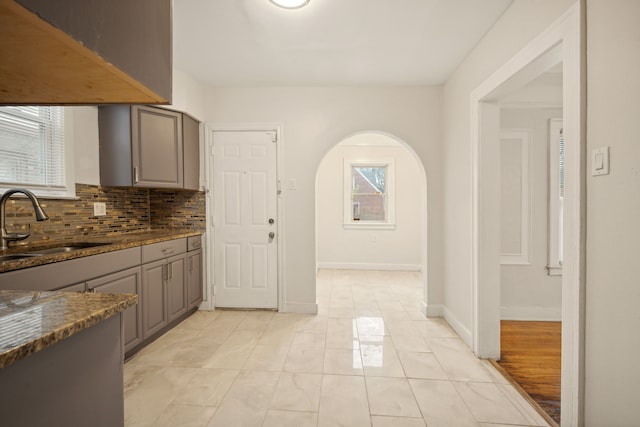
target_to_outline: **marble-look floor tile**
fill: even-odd
[[[418,321],[414,320],[414,327],[421,333],[423,337],[428,338],[448,338],[457,337],[457,335],[444,319],[438,318],[428,318]]]
[[[363,375],[363,370],[360,350],[330,349],[325,349],[323,373],[327,374],[350,375]]]
[[[125,392],[125,425],[130,426],[150,426],[158,416],[175,399],[177,390],[189,383],[199,371],[193,368],[166,367],[145,370],[143,376],[131,382],[129,387]]]
[[[332,319],[330,318],[328,322],[327,332],[325,344],[327,348],[356,349],[358,348],[358,332],[355,319]]]
[[[235,331],[205,363],[203,367],[210,368],[241,369],[257,344],[258,333],[254,331]]]
[[[407,379],[403,378],[390,378],[368,377],[366,379],[367,394],[369,402],[370,412],[373,415],[382,415],[404,417],[420,417],[421,414]]]
[[[177,391],[174,403],[188,405],[211,406],[219,406],[224,396],[240,371],[235,370],[215,369],[199,369],[191,380]]]
[[[356,322],[357,330],[359,335],[365,335],[369,336],[378,335],[388,335],[387,327],[386,329],[385,324],[385,320],[381,317],[357,317]]]
[[[447,381],[414,379],[410,379],[409,382],[426,423],[430,427],[477,427],[477,423],[462,399],[451,382]]]
[[[362,357],[364,372],[366,376],[389,377],[395,377],[404,378],[405,374],[402,366],[392,342],[387,336],[382,341],[362,340],[360,344],[360,349]],[[375,336],[370,338],[376,338]]]
[[[162,413],[151,425],[154,427],[174,427],[178,426],[183,427],[206,427],[213,415],[216,409],[215,407],[205,406],[197,406],[177,404],[174,403],[167,407]]]
[[[527,425],[536,426],[548,427],[549,425],[544,419],[522,396],[511,384],[498,384],[498,388],[502,391],[512,404],[524,415],[527,420]]]
[[[324,348],[326,339],[326,334],[322,333],[306,333],[296,332],[293,337],[291,345],[295,347],[299,346],[310,347],[317,347]]]
[[[277,346],[261,345],[259,344],[254,347],[253,351],[247,360],[242,370],[259,371],[270,371],[279,372],[281,371],[288,354],[289,346]]]
[[[477,359],[443,318],[425,318],[420,311],[423,293],[420,273],[353,271],[320,271],[316,285],[319,315],[233,310],[195,313],[126,362],[124,373],[126,427],[174,425],[179,426],[306,426],[449,427],[464,426],[503,427],[508,425],[547,426],[543,419],[488,362]]]
[[[435,356],[431,353],[424,353],[406,352],[398,351],[398,355],[402,364],[407,378],[434,379],[447,380],[448,378]]]
[[[372,426],[375,427],[426,427],[424,420],[421,418],[392,417],[386,416],[372,416]]]
[[[322,375],[318,374],[310,374],[292,373],[282,372],[269,407],[272,409],[292,411],[318,412],[320,393],[322,381]]]
[[[318,316],[308,316],[303,318],[297,323],[296,332],[315,333],[327,333],[328,317],[326,316],[316,315]]]
[[[494,383],[454,382],[454,386],[470,410],[475,419],[480,422],[490,422],[508,424],[526,424],[527,420],[521,412],[515,407],[498,387]]]
[[[480,361],[462,341],[460,338],[432,338],[427,341],[437,359],[450,380],[463,381],[491,382],[491,378]]]
[[[414,352],[431,352],[431,349],[424,339],[419,335],[415,335],[408,333],[395,333],[390,336],[397,351]]]
[[[289,350],[283,369],[285,372],[304,373],[322,373],[324,364],[324,348],[315,346],[292,345]]]
[[[279,377],[278,373],[267,372],[241,371],[238,375],[221,403],[216,410],[209,424],[209,427],[246,426],[260,426],[262,423]]]
[[[344,376],[324,375],[322,385],[318,423],[318,427],[333,426],[356,427],[370,426],[370,418],[364,378],[359,376]]]
[[[316,427],[317,423],[317,413],[313,412],[294,412],[274,410],[269,410],[266,415],[262,427]]]

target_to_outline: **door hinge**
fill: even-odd
[[[278,132],[275,130],[271,132],[272,140],[273,143],[277,143],[278,141]]]

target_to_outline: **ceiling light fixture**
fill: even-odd
[[[283,8],[290,9],[297,9],[306,6],[309,2],[311,0],[269,0],[269,1],[278,6]]]

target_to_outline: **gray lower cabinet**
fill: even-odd
[[[98,278],[87,282],[87,288],[90,292],[107,293],[127,293],[140,295],[142,283],[142,271],[140,267],[135,267],[129,269]],[[142,311],[140,303],[124,311],[124,340],[125,352],[130,350],[142,342]]]
[[[86,284],[84,283],[80,283],[78,284],[72,285],[64,287],[60,289],[58,289],[58,291],[65,292],[85,292],[86,290]]]
[[[167,267],[168,271],[167,278],[167,295],[168,317],[169,323],[187,312],[188,307],[187,300],[187,289],[185,281],[186,268],[185,270],[186,259],[186,255],[178,255],[167,260]]]
[[[202,252],[200,249],[195,251],[191,251],[187,253],[187,289],[188,309],[196,307],[201,303],[203,298],[202,275]]]
[[[165,260],[160,260],[152,263],[144,264],[142,268],[142,296],[143,326],[143,338],[148,338],[168,324],[166,301],[166,282],[165,280],[167,264]]]

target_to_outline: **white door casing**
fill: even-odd
[[[277,178],[276,173],[277,135],[275,131],[213,131],[214,266],[215,296],[215,307],[260,308],[278,308],[277,278],[277,238]]]

